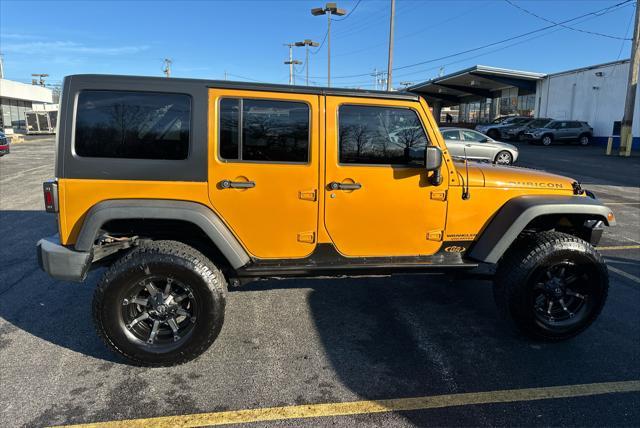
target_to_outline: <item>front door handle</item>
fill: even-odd
[[[335,182],[336,181],[329,183],[328,186],[329,190],[358,190],[362,188],[362,185],[359,183],[343,183]]]
[[[255,183],[254,181],[231,181],[226,179],[221,181],[220,182],[219,184],[222,189],[237,188],[243,189],[254,188],[256,184]]]

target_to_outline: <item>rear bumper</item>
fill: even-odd
[[[54,278],[60,280],[80,282],[84,280],[91,265],[92,259],[92,253],[72,250],[60,244],[58,234],[50,237],[41,239],[37,244],[37,255],[40,268]]]
[[[10,153],[10,145],[8,144],[0,144],[0,155],[2,155]]]

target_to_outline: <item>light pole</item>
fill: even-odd
[[[394,32],[394,28],[395,6],[395,0],[391,0],[390,19],[389,47],[388,58],[387,84],[387,91],[392,91],[392,68],[393,54]]]
[[[347,14],[345,9],[338,8],[336,3],[326,3],[325,8],[315,8],[311,10],[312,15],[317,16],[327,14],[328,18],[327,42],[328,44],[328,68],[327,77],[328,87],[332,86],[331,85],[330,77],[331,63],[330,65],[331,57],[331,16],[334,15],[341,16]]]
[[[289,65],[289,84],[292,85],[294,84],[294,71],[293,66],[296,65],[301,64],[301,61],[293,59],[292,48],[292,47],[296,45],[294,43],[284,44],[289,47],[289,59],[288,61],[284,61],[284,65],[285,64]]]
[[[305,64],[306,72],[306,85],[309,86],[309,46],[316,47],[320,46],[318,45],[320,44],[309,39],[305,39],[304,41],[295,43],[295,46],[300,47],[305,46],[306,54]]]

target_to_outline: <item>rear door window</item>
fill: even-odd
[[[305,163],[309,162],[310,122],[310,110],[307,103],[275,100],[255,99],[223,98],[220,102],[219,147],[219,157],[224,160],[233,161],[275,162],[288,163]]]
[[[75,153],[82,157],[148,159],[182,160],[188,158],[191,120],[191,97],[185,94],[120,91],[86,90],[79,93],[75,126]]]

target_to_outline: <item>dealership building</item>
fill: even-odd
[[[18,132],[26,130],[26,112],[33,110],[43,109],[54,102],[53,91],[50,89],[39,85],[27,84],[0,78],[0,130],[11,128]]]
[[[623,60],[550,74],[506,69],[479,65],[413,85],[409,89],[424,96],[431,106],[436,117],[444,123],[446,114],[450,114],[456,123],[469,124],[489,121],[498,116],[516,114],[525,116],[542,117],[564,120],[587,121],[594,129],[594,138],[597,143],[606,143],[609,136],[618,136],[624,110],[630,61]],[[637,93],[633,128],[634,148],[640,144],[640,95]],[[619,144],[618,138],[614,138],[614,144]]]

